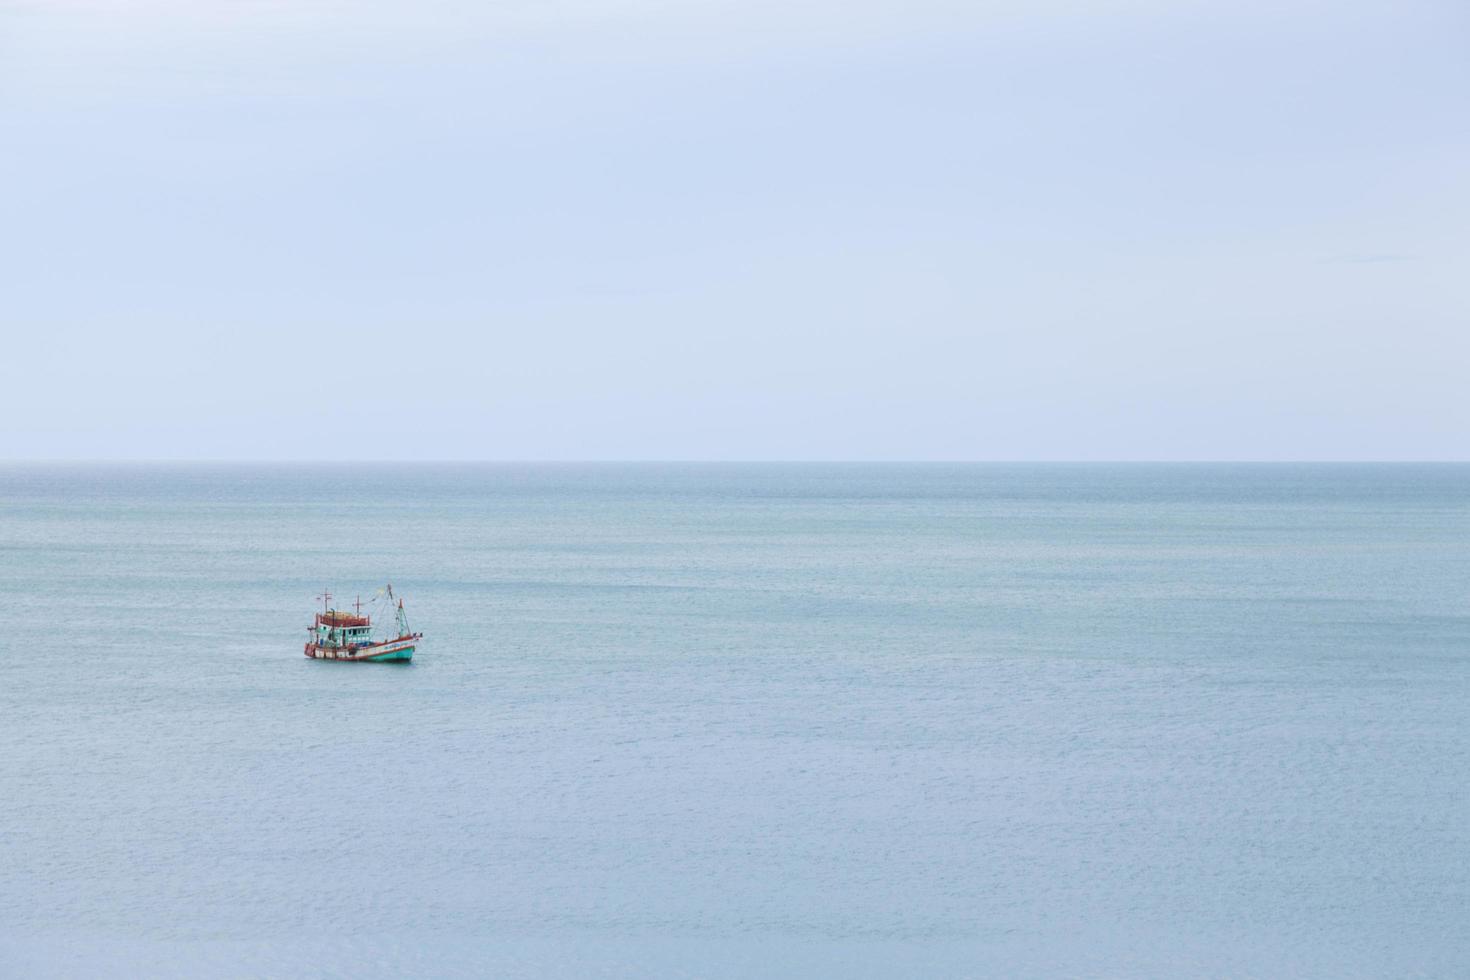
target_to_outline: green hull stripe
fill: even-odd
[[[400,661],[411,660],[415,647],[408,647],[378,655],[365,658],[364,659],[375,662]]]

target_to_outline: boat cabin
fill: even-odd
[[[315,626],[316,642],[321,645],[332,646],[344,646],[363,645],[369,642],[371,626],[369,617],[337,610],[329,610],[315,615]]]

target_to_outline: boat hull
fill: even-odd
[[[414,646],[409,646],[362,658],[367,661],[374,662],[398,662],[411,660],[415,650]]]
[[[391,642],[370,647],[361,647],[357,648],[326,646],[308,643],[304,651],[306,656],[313,659],[361,662],[407,662],[411,660],[415,651],[415,641],[411,640]]]

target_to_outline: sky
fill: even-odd
[[[1031,0],[0,0],[0,459],[1467,460],[1470,454],[1470,11],[1461,0],[1206,2]]]

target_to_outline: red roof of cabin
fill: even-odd
[[[325,613],[316,614],[316,624],[339,628],[350,627],[365,627],[370,625],[369,617],[347,613],[342,611],[332,610]]]

